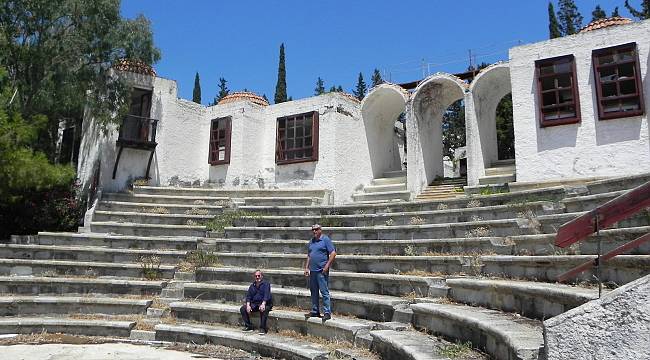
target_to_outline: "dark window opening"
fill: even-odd
[[[229,164],[230,160],[231,144],[231,117],[225,117],[223,118],[213,119],[211,123],[210,135],[209,164],[214,165]]]
[[[639,63],[636,43],[630,43],[614,47],[596,50],[592,51],[592,58],[596,83],[596,92],[599,118],[603,120],[640,115],[644,113],[644,106]]]
[[[276,154],[276,163],[281,164],[304,162],[318,160],[318,131],[319,127],[318,116],[318,111],[308,113],[283,117],[277,119]]]
[[[566,124],[580,122],[580,115],[576,76],[575,63],[573,55],[569,55],[555,58],[536,61],[536,65],[540,122],[542,127]]]

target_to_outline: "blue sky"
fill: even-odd
[[[384,77],[398,83],[420,79],[428,72],[462,72],[469,65],[469,51],[476,55],[476,63],[507,60],[507,49],[520,43],[537,42],[548,38],[547,0],[485,0],[349,1],[269,0],[261,1],[177,0],[122,0],[122,15],[131,19],[141,13],[152,21],[155,43],[162,51],[162,59],[154,66],[160,76],[178,81],[180,98],[191,99],[195,73],[200,73],[203,104],[208,104],[215,97],[219,77],[225,78],[231,91],[247,89],[274,99],[280,43],[285,43],[288,95],[296,99],[312,96],[319,75],[325,82],[325,88],[339,84],[348,92],[354,88],[360,71],[368,84],[374,67],[380,69]],[[617,5],[622,16],[629,16],[622,0],[575,0],[587,24],[596,3],[609,14]],[[632,4],[639,8],[641,0],[631,0]]]

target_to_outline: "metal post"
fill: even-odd
[[[598,252],[596,262],[596,277],[598,281],[598,288],[599,298],[601,297],[602,293],[601,267],[602,240],[602,239],[599,235],[599,215],[597,212],[595,215],[596,236],[598,237],[598,247],[597,245]]]

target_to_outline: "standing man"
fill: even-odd
[[[306,316],[311,317],[320,317],[319,294],[319,290],[323,300],[323,321],[331,319],[331,304],[328,286],[329,275],[329,271],[336,256],[336,252],[331,239],[327,236],[322,234],[322,227],[318,224],[313,224],[312,229],[313,235],[308,245],[308,254],[304,272],[305,276],[309,277],[312,307],[311,312]]]
[[[245,325],[243,331],[252,331],[253,329],[250,319],[250,313],[260,311],[260,325],[259,334],[264,336],[267,332],[267,321],[269,313],[272,307],[272,302],[271,287],[269,282],[263,280],[263,273],[259,270],[254,271],[254,281],[249,288],[246,297],[246,304],[240,308],[240,312]]]

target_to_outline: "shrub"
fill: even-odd
[[[219,265],[218,258],[217,254],[208,251],[198,250],[188,252],[185,262],[189,263],[195,269],[201,267],[208,267],[215,266]]]
[[[162,278],[162,273],[160,269],[161,260],[158,256],[152,255],[144,255],[139,258],[138,262],[142,269],[143,273],[143,277],[149,280],[156,280]]]

